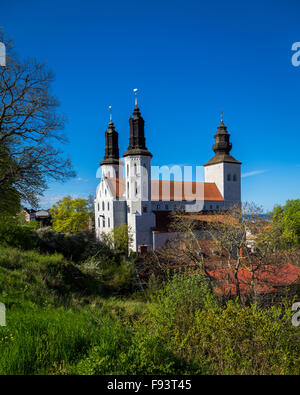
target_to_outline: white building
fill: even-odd
[[[131,249],[135,251],[160,247],[174,236],[167,228],[168,216],[171,211],[180,209],[189,212],[203,212],[220,210],[241,202],[241,163],[230,155],[231,147],[230,136],[222,119],[215,135],[215,143],[213,147],[215,154],[213,158],[204,165],[205,182],[190,182],[151,180],[151,163],[152,155],[146,147],[144,132],[144,121],[136,103],[132,116],[129,120],[130,128],[129,147],[123,156],[124,162],[119,158],[118,135],[111,120],[105,135],[105,156],[101,163],[102,177],[97,189],[95,204],[95,226],[97,238],[101,239],[102,232],[110,232],[113,228],[126,223],[132,232],[134,239]]]

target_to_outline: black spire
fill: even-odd
[[[130,155],[140,155],[153,156],[148,150],[146,146],[144,132],[144,120],[141,115],[139,108],[136,103],[133,113],[132,117],[129,118],[130,132],[129,143],[128,150],[124,153],[123,157]]]
[[[107,132],[106,130],[105,133],[105,153],[104,160],[100,161],[100,165],[109,164],[119,164],[119,156],[118,137],[118,133],[115,129],[114,124],[111,119],[109,123]]]
[[[238,161],[230,155],[230,152],[232,148],[232,144],[230,141],[230,135],[227,130],[227,128],[223,122],[222,118],[219,126],[218,126],[216,134],[214,135],[215,141],[215,143],[212,148],[215,153],[215,156],[208,162],[203,166],[224,162],[227,162],[240,164],[242,163]]]

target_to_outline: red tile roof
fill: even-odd
[[[151,180],[151,200],[154,201],[192,201],[196,200],[201,201],[224,201],[224,200],[215,183],[193,182],[170,181],[162,180]],[[125,184],[125,179],[121,178],[107,178],[111,190],[114,196],[118,198],[122,196],[125,192],[126,187]]]

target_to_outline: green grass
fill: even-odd
[[[77,363],[86,355],[90,349],[97,345],[109,345],[115,343],[116,336],[114,334],[117,328],[118,338],[127,338],[126,329],[122,327],[118,321],[111,319],[108,315],[92,313],[89,309],[83,309],[79,311],[58,309],[33,309],[21,310],[17,308],[8,312],[7,327],[0,329],[0,374],[40,374],[65,373],[65,367]]]
[[[291,325],[291,300],[284,306],[262,309],[255,305],[247,307],[234,303],[220,306],[200,273],[176,273],[169,277],[167,282],[146,295],[129,294],[132,266],[119,265],[114,260],[111,265],[103,255],[100,266],[94,261],[79,265],[67,261],[61,254],[43,255],[35,251],[23,251],[14,248],[0,247],[0,300],[7,306],[7,327],[0,327],[0,374],[300,374],[300,329]]]

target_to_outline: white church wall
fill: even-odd
[[[224,163],[224,198],[227,204],[230,205],[241,201],[241,167],[239,164],[229,163]]]
[[[224,198],[224,163],[217,163],[217,164],[206,166],[205,165],[204,170],[205,182],[211,182],[215,183],[221,194]]]

